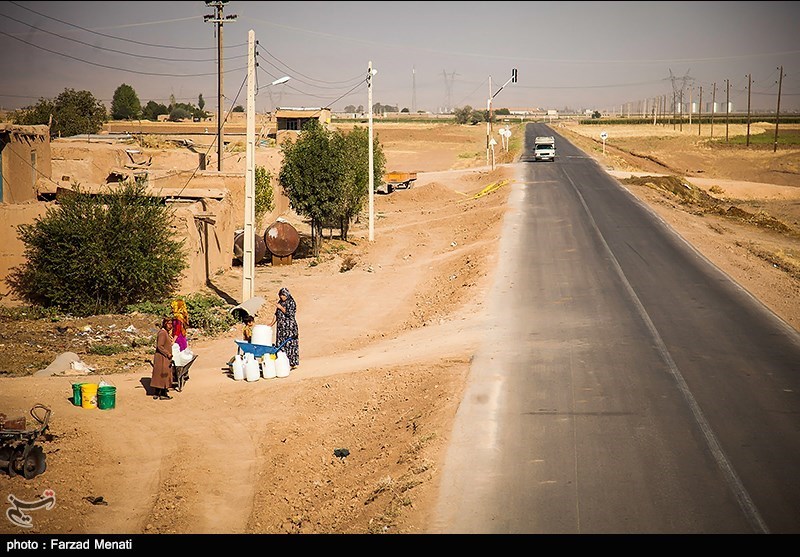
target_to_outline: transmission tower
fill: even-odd
[[[690,70],[687,70],[686,74],[681,77],[677,77],[673,74],[670,68],[670,78],[673,90],[673,106],[677,99],[683,99],[683,93],[686,88],[687,84],[693,82],[694,78],[690,77],[689,74]],[[681,105],[677,111],[681,116],[683,113],[683,108]]]
[[[448,76],[447,72],[443,69],[443,73],[445,81],[445,91],[446,101],[445,112],[450,112],[452,109],[452,90],[453,82],[456,75],[461,75],[453,72]]]

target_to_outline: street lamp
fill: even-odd
[[[493,94],[491,94],[491,75],[489,78],[489,90],[490,96],[487,101],[487,139],[486,143],[487,153],[487,164],[489,164],[490,147],[492,147],[490,140],[491,132],[492,108],[492,99],[503,90],[503,88],[511,82],[517,83],[517,69],[512,69],[512,76]],[[494,170],[494,160],[492,157],[492,170]]]
[[[248,35],[247,105],[246,142],[245,200],[244,228],[242,261],[243,265],[242,276],[242,303],[246,302],[255,295],[255,287],[254,282],[255,268],[255,91],[255,32],[251,29]],[[289,81],[290,77],[284,76],[273,81],[268,86],[280,84]]]

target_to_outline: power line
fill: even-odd
[[[86,60],[60,52],[54,51],[13,36],[0,30],[0,33],[14,39],[39,49],[94,66],[120,71],[142,75],[147,75],[165,77],[183,78],[184,77],[200,77],[214,75],[214,73],[188,74],[173,74],[139,71],[102,64]],[[240,71],[247,68],[241,67],[231,71]]]
[[[183,62],[210,62],[216,59],[179,59],[145,55],[132,53],[104,47],[100,47],[80,40],[64,36],[60,34],[46,30],[14,18],[5,14],[0,13],[0,17],[5,17],[26,26],[60,38],[74,42],[100,50],[106,51],[133,57],[164,61]],[[230,59],[241,58],[248,56],[245,54],[228,58]]]
[[[198,164],[194,171],[178,194],[178,197],[183,192],[194,177],[201,166]],[[210,145],[204,156],[208,156],[216,141],[222,142],[223,140],[221,135],[217,135]],[[232,108],[236,102],[247,80],[247,77],[245,77],[236,95],[231,103]],[[231,109],[226,115],[224,121],[221,121],[220,130],[225,121],[226,122],[232,111]],[[218,143],[218,157],[222,157],[223,149],[219,147]],[[221,162],[218,160],[218,169],[221,169]],[[221,111],[218,115],[218,120],[221,120]]]
[[[332,85],[340,84],[350,86],[354,81],[363,79],[361,75],[356,76],[343,81],[326,81],[310,77],[292,68],[280,60],[273,54],[266,50],[264,51],[286,68],[287,72],[291,74],[293,78],[303,82],[295,76],[299,75],[309,80]],[[275,64],[264,58],[259,52],[257,55],[269,64],[277,69],[280,69]],[[316,85],[309,84],[309,85],[316,86]]]
[[[150,47],[165,48],[180,50],[212,50],[216,47],[187,47],[171,45],[162,45],[144,42],[113,36],[95,31],[55,18],[39,12],[15,2],[11,1],[9,3],[26,10],[41,16],[78,29],[101,36],[112,39]],[[247,45],[245,42],[237,45],[233,45],[234,48]]]

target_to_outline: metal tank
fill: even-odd
[[[267,228],[264,234],[264,241],[268,250],[273,256],[273,265],[278,264],[287,264],[291,263],[291,257],[299,247],[300,239],[298,232],[292,225],[283,220],[278,220]]]
[[[265,257],[267,253],[267,247],[264,238],[255,233],[254,238],[254,264],[260,263]],[[233,251],[235,259],[240,262],[243,262],[244,246],[244,231],[237,231],[234,240],[234,249]]]

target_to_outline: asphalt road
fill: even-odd
[[[705,259],[599,167],[595,161],[543,124],[528,124],[526,144],[536,135],[556,135],[556,162],[520,162],[500,249],[500,263],[491,298],[490,325],[474,358],[466,394],[460,405],[445,465],[432,533],[628,534],[633,533],[800,533],[800,335]]]

